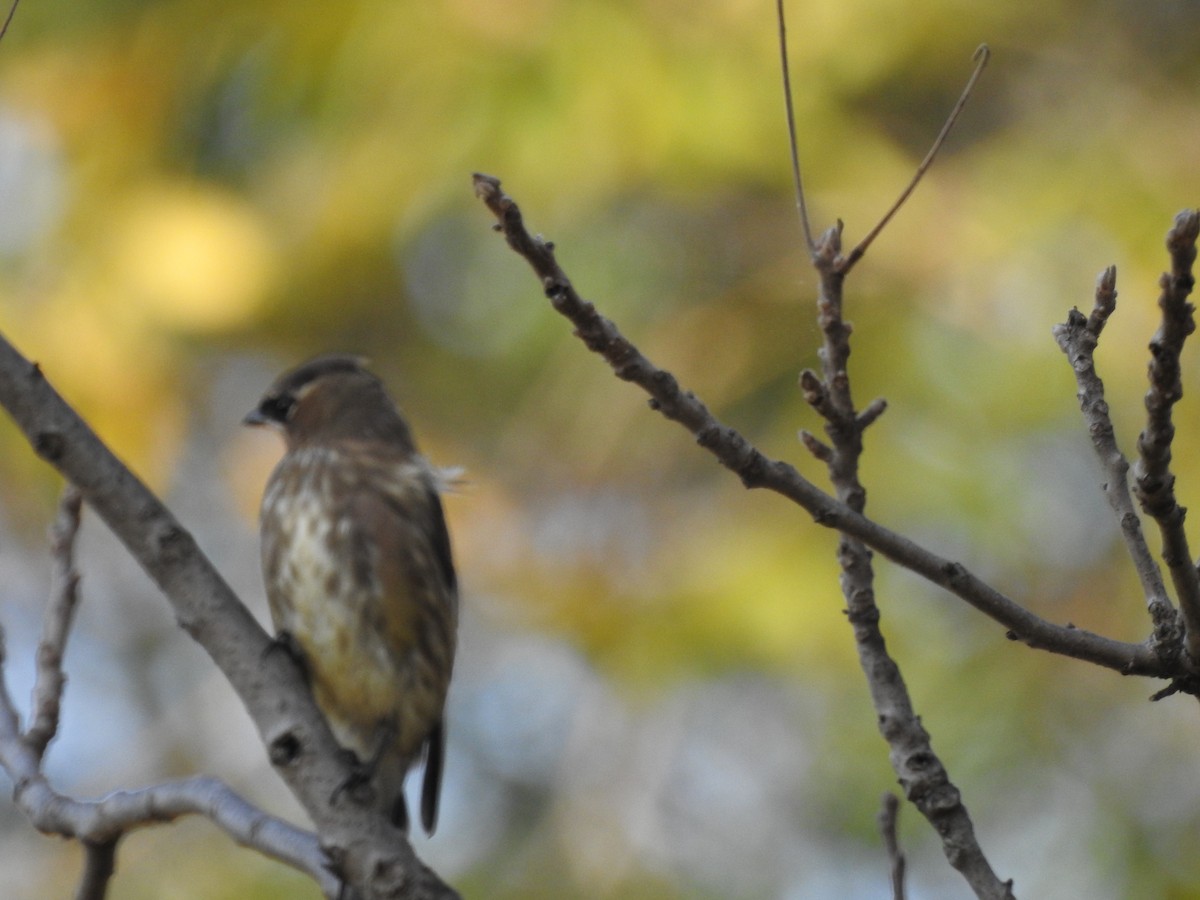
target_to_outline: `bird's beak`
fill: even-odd
[[[242,419],[242,424],[248,426],[263,426],[269,424],[268,420],[263,414],[260,409],[255,408]]]

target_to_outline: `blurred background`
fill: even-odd
[[[728,423],[824,485],[795,432],[821,424],[799,397],[797,372],[816,363],[815,288],[795,220],[771,0],[90,1],[26,0],[0,50],[0,328],[174,509],[262,621],[267,615],[257,567],[256,507],[280,442],[238,424],[277,372],[320,350],[362,352],[388,381],[436,464],[465,466],[468,484],[446,500],[464,592],[461,652],[449,706],[450,752],[440,831],[417,851],[469,897],[887,898],[887,861],[874,824],[881,794],[895,785],[841,610],[833,536],[775,495],[748,492],[577,342],[470,192],[473,170],[499,175],[585,295]],[[975,46],[988,41],[994,59],[932,173],[847,282],[847,314],[856,327],[851,376],[859,405],[886,395],[890,411],[868,432],[864,471],[872,516],[968,566],[1043,616],[1134,641],[1150,627],[1078,413],[1073,375],[1049,333],[1072,306],[1090,307],[1096,274],[1115,262],[1122,299],[1097,356],[1124,449],[1134,449],[1165,234],[1176,212],[1200,199],[1200,5],[1173,0],[977,3],[962,0],[789,2],[800,150],[816,229],[842,218],[852,246],[906,184],[969,75]],[[878,593],[886,635],[993,865],[1025,898],[1200,898],[1200,717],[1193,700],[1145,701],[1158,685],[1027,650],[957,600],[880,560]],[[80,540],[83,602],[70,645],[64,722],[47,767],[57,789],[83,798],[197,772],[215,774],[273,813],[303,822],[232,692],[99,521],[88,517]],[[49,571],[44,536],[60,483],[0,416],[0,619],[8,635],[7,681],[26,706]],[[195,819],[124,840],[114,898],[316,898],[316,888]],[[0,867],[6,898],[68,897],[82,864],[76,846],[39,835],[5,802],[0,803]],[[913,899],[968,896],[925,821],[905,806],[901,825]],[[1189,349],[1174,466],[1185,506],[1200,500],[1200,421],[1191,397],[1200,369]]]

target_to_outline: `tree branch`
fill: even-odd
[[[1149,643],[1126,643],[1069,626],[1060,626],[1041,619],[971,573],[959,563],[943,558],[860,514],[814,486],[787,463],[766,457],[738,432],[720,423],[694,393],[682,390],[674,376],[650,363],[593,305],[580,297],[555,259],[553,244],[527,232],[518,205],[501,190],[499,179],[481,174],[474,175],[475,192],[497,218],[496,230],[503,233],[510,247],[532,267],[553,307],[573,323],[576,335],[592,350],[603,357],[619,378],[637,384],[650,395],[650,407],[689,430],[699,444],[739,477],[747,488],[765,488],[788,498],[809,512],[818,524],[850,535],[897,563],[944,588],[1009,629],[1009,637],[1039,649],[1084,660],[1122,672],[1166,678],[1184,673],[1169,660],[1161,659]]]
[[[1012,900],[1011,882],[1001,881],[987,860],[975,836],[973,825],[957,787],[953,784],[916,712],[899,667],[891,656],[879,624],[881,614],[875,601],[872,553],[860,539],[842,533],[836,554],[842,570],[841,584],[861,666],[867,681],[879,729],[889,747],[889,758],[907,797],[930,823],[941,840],[947,860],[961,874],[978,897]],[[848,370],[851,328],[843,314],[844,259],[841,254],[841,223],[820,237],[813,258],[820,280],[817,321],[825,340],[818,352],[823,376],[806,371],[800,378],[804,392],[824,419],[832,452],[826,461],[838,500],[859,514],[865,509],[866,491],[858,475],[866,424],[878,416],[863,416],[855,409]],[[878,400],[872,408],[883,409]]]
[[[339,788],[354,774],[316,707],[296,665],[286,653],[267,653],[271,640],[171,513],[108,449],[48,383],[41,372],[0,335],[0,400],[37,453],[77,486],[88,504],[108,525],[165,594],[181,626],[208,652],[239,696],[254,721],[273,764],[311,816],[334,871],[364,898],[440,898],[458,895],[417,859],[406,839],[384,817]],[[23,790],[37,796],[42,789],[34,779]],[[37,760],[26,745],[18,741],[35,765]],[[14,776],[19,786],[30,777]]]
[[[22,736],[18,716],[5,678],[3,636],[0,630],[0,763],[14,783],[14,800],[35,827],[42,832],[81,840],[87,849],[87,870],[78,895],[101,897],[112,871],[116,842],[128,831],[191,814],[205,815],[238,842],[310,874],[328,895],[336,894],[339,882],[328,869],[328,861],[315,835],[264,814],[216,779],[200,777],[157,785],[134,791],[116,791],[97,801],[78,801],[55,792],[41,770],[44,745],[31,730]],[[59,524],[79,512],[69,490],[64,495]],[[47,681],[63,682],[61,672],[47,676]],[[43,677],[39,658],[39,679]]]
[[[1194,308],[1188,299],[1194,284],[1192,268],[1197,252],[1196,243],[1200,228],[1200,211],[1188,210],[1178,214],[1166,242],[1172,261],[1172,271],[1160,278],[1161,293],[1158,303],[1162,313],[1161,323],[1150,343],[1151,358],[1149,366],[1150,387],[1145,396],[1147,423],[1138,440],[1139,457],[1134,467],[1134,490],[1142,507],[1158,524],[1162,540],[1162,557],[1168,567],[1186,627],[1186,647],[1192,667],[1200,665],[1200,576],[1192,560],[1184,527],[1185,510],[1177,503],[1174,489],[1175,477],[1170,470],[1171,446],[1175,432],[1172,419],[1173,406],[1181,399],[1183,392],[1180,370],[1180,356],[1185,340],[1195,329]]]
[[[1177,613],[1168,595],[1161,571],[1147,543],[1128,485],[1129,464],[1118,445],[1104,394],[1104,385],[1095,368],[1094,353],[1101,333],[1116,305],[1116,268],[1110,266],[1098,278],[1092,312],[1086,318],[1076,308],[1069,311],[1066,323],[1053,327],[1053,335],[1072,366],[1077,384],[1077,396],[1087,429],[1104,474],[1103,485],[1104,493],[1116,517],[1129,554],[1142,587],[1154,627],[1153,641],[1160,656],[1179,662],[1182,632]]]
[[[46,609],[42,636],[36,652],[36,678],[33,696],[34,719],[25,736],[25,741],[39,759],[44,755],[47,746],[58,731],[61,702],[66,680],[63,670],[63,657],[78,600],[78,575],[73,565],[74,545],[80,522],[82,497],[73,486],[68,485],[62,492],[55,521],[50,531],[51,553],[53,562],[51,596]]]

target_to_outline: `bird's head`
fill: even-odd
[[[340,440],[383,441],[402,444],[409,450],[414,449],[411,434],[395,404],[387,394],[381,381],[365,367],[365,360],[353,355],[331,354],[317,357],[281,375],[268,390],[257,405],[242,421],[246,425],[275,427],[281,431],[289,450],[308,444],[335,442]]]

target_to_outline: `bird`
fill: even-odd
[[[418,452],[410,427],[380,380],[357,355],[329,354],[312,359],[280,375],[243,422],[248,425],[272,427],[282,433],[286,451],[267,481],[260,509],[261,556],[264,581],[277,644],[294,654],[308,677],[314,699],[340,745],[355,756],[355,789],[369,782],[374,806],[407,834],[408,816],[402,788],[408,772],[424,756],[420,811],[422,827],[430,835],[436,827],[445,751],[445,704],[455,656],[458,613],[457,578],[440,495],[447,479]]]

